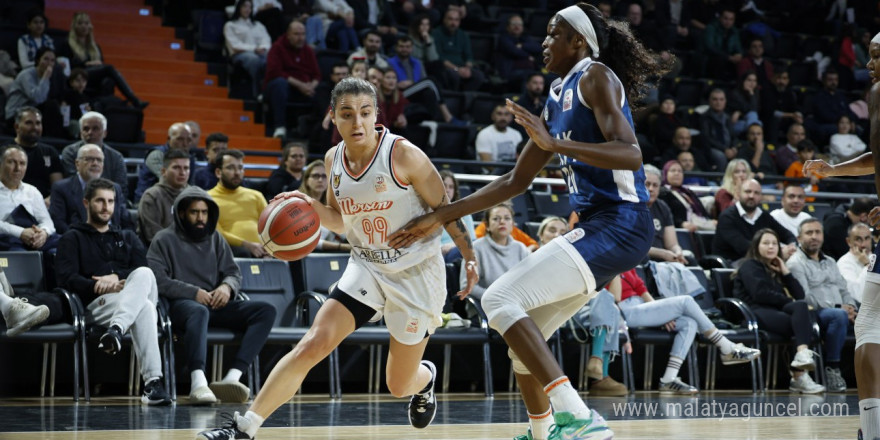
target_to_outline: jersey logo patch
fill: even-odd
[[[585,231],[581,228],[576,228],[569,232],[564,235],[565,239],[571,243],[573,243],[585,237]]]
[[[563,106],[562,108],[563,112],[570,110],[572,107],[573,94],[573,90],[571,89],[567,89],[564,94],[563,101]]]
[[[332,177],[332,184],[334,189],[338,189],[341,179],[341,175],[339,174],[334,174]]]
[[[409,333],[413,333],[414,334],[418,332],[419,326],[419,319],[417,318],[410,317],[407,324],[405,332]]]
[[[877,256],[876,254],[871,254],[869,258],[869,262],[867,266],[867,270],[868,272],[872,272],[874,268],[876,262]]]
[[[379,193],[387,191],[387,187],[385,181],[384,176],[377,176],[374,184],[374,188],[377,193]]]

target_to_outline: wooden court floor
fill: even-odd
[[[657,393],[641,392],[624,398],[588,398],[589,404],[607,417],[617,439],[855,439],[858,427],[857,398],[854,394],[829,394],[822,396],[803,396],[777,392],[755,395],[748,393],[702,393],[695,397],[660,397]],[[407,425],[404,400],[372,395],[346,395],[340,400],[330,400],[322,396],[301,396],[283,406],[267,420],[257,437],[261,440],[301,439],[316,440],[332,439],[345,440],[365,439],[506,440],[523,433],[526,427],[526,413],[517,395],[503,393],[490,400],[478,395],[451,394],[438,396],[440,404],[437,417],[432,425],[423,431],[414,429]],[[126,397],[93,399],[90,403],[74,403],[68,398],[40,399],[8,399],[0,403],[0,440],[69,440],[78,439],[101,440],[191,440],[199,430],[217,425],[219,412],[244,411],[245,405],[216,405],[212,407],[187,406],[184,395],[174,406],[161,408],[144,408],[137,399]]]

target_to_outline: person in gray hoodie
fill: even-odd
[[[514,226],[514,211],[509,201],[495,206],[486,211],[484,219],[486,223],[486,235],[473,243],[480,278],[478,284],[474,285],[471,295],[480,300],[483,294],[488,287],[510,269],[530,254],[525,245],[513,239],[510,235]],[[463,264],[460,276],[460,286],[466,286],[467,278],[466,269]]]
[[[171,210],[175,199],[188,184],[189,177],[191,172],[189,155],[181,150],[171,150],[165,155],[162,170],[162,179],[147,190],[140,199],[138,207],[138,235],[148,246],[159,231],[173,223]]]
[[[246,402],[251,391],[240,382],[240,377],[260,352],[274,323],[276,314],[274,307],[265,302],[236,300],[242,277],[231,250],[225,239],[216,230],[220,210],[208,193],[196,186],[189,186],[181,191],[174,201],[171,212],[173,223],[156,234],[152,241],[147,254],[148,264],[155,274],[159,293],[170,301],[170,315],[173,328],[182,335],[186,356],[186,364],[191,376],[190,402],[197,404],[211,404],[219,399],[225,402]],[[209,326],[227,328],[242,333],[242,340],[232,366],[224,378],[209,385],[204,372],[207,354],[207,331]]]

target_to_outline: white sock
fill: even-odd
[[[536,415],[529,413],[529,421],[533,440],[546,440],[550,434],[550,428],[554,423],[554,419],[552,415],[552,409],[548,408],[544,413]]]
[[[586,419],[590,418],[590,410],[572,386],[567,376],[561,376],[544,387],[544,390],[551,402],[552,408],[557,412],[569,412],[577,419]]]
[[[200,387],[207,386],[208,384],[204,371],[200,369],[191,371],[191,391],[193,391]]]
[[[880,398],[867,398],[859,401],[859,411],[860,421],[863,437],[866,440],[874,440],[880,438]]]
[[[242,371],[234,368],[231,368],[223,379],[223,381],[229,381],[236,382],[240,379],[242,375]]]
[[[661,378],[661,382],[667,383],[673,381],[678,375],[683,361],[684,360],[670,355],[666,369],[663,376]]]
[[[236,422],[239,430],[246,433],[250,438],[254,438],[257,431],[265,420],[253,411],[247,411],[245,415],[241,416],[236,411]]]
[[[0,293],[0,312],[5,316],[8,312],[13,303],[14,299],[10,297],[5,294]]]
[[[716,328],[713,333],[712,333],[706,337],[719,348],[722,354],[728,354],[732,352],[735,345],[728,339],[722,335],[720,331]]]

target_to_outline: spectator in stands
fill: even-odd
[[[737,156],[737,151],[734,145],[735,138],[734,131],[733,122],[731,118],[726,112],[727,99],[724,91],[717,88],[711,91],[709,95],[709,108],[705,113],[700,116],[700,128],[701,136],[706,144],[711,148],[710,152],[713,156],[719,158],[714,161],[719,164],[720,158],[717,153],[712,152],[713,149],[723,154],[725,158],[725,162]]]
[[[289,26],[286,35],[276,40],[269,52],[267,59],[265,83],[274,128],[273,137],[279,137],[283,138],[287,136],[286,125],[287,114],[286,109],[288,101],[307,103],[314,103],[316,87],[321,77],[320,71],[314,51],[309,46],[305,45],[305,27],[299,21],[292,21]]]
[[[866,143],[856,135],[856,127],[852,119],[847,115],[841,115],[838,121],[838,130],[836,134],[832,135],[830,141],[828,149],[831,155],[832,163],[838,163],[847,161],[861,155],[866,149]]]
[[[566,234],[569,230],[566,220],[556,216],[549,216],[544,218],[540,224],[537,231],[537,238],[539,241],[540,246],[544,246],[557,237]]]
[[[800,224],[798,239],[800,246],[787,262],[789,268],[794,276],[806,291],[806,301],[817,312],[819,324],[824,336],[825,372],[829,391],[841,392],[846,390],[846,384],[840,372],[840,357],[848,329],[853,324],[857,314],[856,303],[847,290],[847,284],[837,266],[836,260],[822,253],[821,249],[824,241],[822,223],[817,219],[809,219]]]
[[[716,218],[728,208],[736,203],[741,192],[742,184],[749,180],[753,179],[754,175],[751,171],[748,163],[743,159],[732,159],[727,166],[722,181],[721,187],[716,193],[714,198],[715,202],[713,210],[713,217]]]
[[[32,107],[23,107],[16,113],[14,126],[16,135],[14,139],[14,144],[22,148],[28,156],[28,164],[27,171],[24,177],[24,182],[36,187],[46,200],[48,206],[51,189],[51,185],[63,177],[60,159],[57,151],[54,147],[40,142],[43,131],[41,111]]]
[[[762,192],[760,184],[754,178],[743,183],[738,201],[720,214],[716,231],[713,242],[713,252],[738,266],[746,255],[751,239],[759,229],[769,228],[775,231],[784,245],[782,255],[785,260],[795,251],[795,236],[773,218],[769,213],[765,212],[758,206],[761,200]]]
[[[371,0],[347,0],[347,2],[352,8],[354,12],[354,27],[361,35],[368,29],[376,32],[381,36],[383,48],[389,49],[393,46],[397,38],[397,22],[391,10],[391,2],[374,2]]]
[[[511,237],[511,232],[514,226],[514,213],[511,204],[500,204],[487,210],[483,221],[486,225],[486,236],[474,241],[474,248],[480,279],[471,292],[479,300],[488,287],[505,273],[530,254],[525,245]],[[467,283],[466,269],[463,264],[459,283],[463,286]]]
[[[848,205],[841,204],[833,211],[825,215],[823,221],[824,243],[822,251],[825,254],[836,260],[850,250],[845,239],[850,226],[856,223],[868,223],[868,215],[873,208],[877,206],[877,202],[868,198],[858,198]]]
[[[213,188],[218,183],[218,179],[215,174],[212,164],[219,151],[228,149],[228,136],[222,133],[216,132],[208,135],[206,139],[205,148],[205,153],[207,164],[195,170],[192,180],[194,185],[206,190]]]
[[[542,46],[534,37],[523,33],[524,25],[522,16],[514,14],[509,16],[505,32],[501,33],[498,38],[496,60],[496,66],[501,76],[517,88],[529,74],[536,72],[536,60],[541,60]]]
[[[266,63],[267,54],[272,44],[269,33],[262,23],[254,20],[254,9],[252,0],[237,0],[231,19],[224,24],[223,31],[227,52],[233,64],[240,66],[247,72],[251,80],[252,90],[252,96],[256,97],[260,94]],[[272,7],[271,2],[264,5]]]
[[[59,237],[55,232],[55,228],[42,196],[34,186],[23,181],[29,162],[29,158],[24,149],[17,145],[8,145],[2,149],[0,156],[0,200],[0,244],[0,250],[32,250],[49,251],[55,249]]]
[[[416,0],[402,0],[394,2],[394,12],[399,23],[410,26],[414,23],[420,22],[421,16],[433,23],[440,21],[440,10],[436,8],[431,7],[431,4],[425,4],[424,2]]]
[[[171,399],[163,384],[160,352],[158,343],[156,306],[158,295],[155,277],[147,265],[145,248],[132,231],[120,229],[109,223],[115,209],[115,188],[112,182],[99,178],[90,182],[85,191],[84,202],[88,204],[87,222],[75,224],[60,240],[56,261],[58,285],[78,295],[87,308],[88,322],[108,327],[100,339],[99,348],[111,355],[115,355],[122,349],[122,336],[130,330],[136,356],[141,367],[140,372],[145,384],[142,401],[149,405],[171,405]]]
[[[118,184],[126,196],[121,200],[126,200],[129,193],[128,182],[125,160],[121,153],[108,145],[104,141],[107,135],[107,118],[99,112],[90,111],[82,115],[79,122],[80,131],[79,132],[80,140],[65,147],[61,154],[61,166],[65,177],[77,175],[77,167],[75,162],[80,148],[86,144],[92,144],[100,147],[104,158],[102,177]]]
[[[639,39],[647,48],[657,52],[662,62],[670,66],[670,71],[666,74],[671,77],[676,77],[681,70],[681,63],[679,59],[674,58],[671,52],[672,46],[667,45],[669,40],[662,37],[654,21],[645,19],[642,4],[639,2],[630,2],[626,8],[625,21],[629,23],[631,29],[635,37]]]
[[[777,174],[785,174],[792,163],[798,160],[797,151],[798,144],[806,138],[806,132],[802,123],[794,122],[789,127],[786,135],[787,143],[784,145],[775,149],[775,154],[774,161],[776,165]]]
[[[464,124],[453,116],[443,101],[440,91],[434,81],[428,78],[424,63],[412,55],[413,49],[413,39],[408,36],[401,36],[396,42],[396,55],[388,59],[389,66],[397,73],[398,80],[397,87],[403,91],[403,95],[412,102],[421,103],[432,116],[431,120],[438,120],[449,123]]]
[[[439,172],[444,184],[447,196],[450,203],[460,199],[459,183],[452,172],[448,170],[440,170]],[[449,262],[462,258],[461,253],[457,248],[452,238],[444,229],[441,238],[441,251],[446,261]],[[476,240],[473,217],[469,214],[461,218],[461,219],[469,233],[472,241]]]
[[[546,94],[544,93],[545,83],[544,76],[540,73],[536,72],[528,76],[526,80],[523,93],[513,98],[512,100],[525,108],[532,114],[539,115],[543,111],[546,101]],[[519,123],[514,125],[518,127]]]
[[[105,80],[113,84],[134,107],[142,109],[148,106],[148,102],[140,100],[122,76],[112,65],[104,64],[102,53],[94,38],[93,27],[89,15],[84,12],[78,12],[74,14],[68,39],[67,51],[62,53],[62,56],[66,56],[70,61],[71,68],[81,67],[86,69],[93,84],[101,87],[102,91],[101,95],[112,95],[112,87],[104,87]]]
[[[214,161],[219,183],[213,188],[208,193],[218,205],[220,209],[220,216],[217,228],[230,245],[234,256],[248,258],[261,258],[269,256],[260,243],[257,224],[260,215],[267,204],[262,194],[254,190],[241,186],[244,175],[244,155],[240,150],[232,149],[220,151]]]
[[[267,200],[270,200],[280,193],[296,190],[301,186],[303,179],[303,170],[305,166],[308,154],[308,150],[306,145],[300,142],[293,142],[286,144],[283,150],[279,167],[272,171],[267,183],[264,194]]]
[[[427,14],[423,14],[416,17],[410,23],[408,29],[408,36],[413,40],[413,48],[412,57],[420,61],[427,71],[434,72],[439,71],[435,69],[442,65],[434,40],[431,30],[431,20]]]
[[[55,71],[56,57],[53,49],[44,46],[37,51],[36,58],[37,62],[35,66],[23,69],[16,77],[9,89],[5,106],[5,112],[8,126],[14,128],[14,123],[13,119],[22,109],[35,107],[39,109],[41,122],[41,135],[44,127],[47,134],[53,137],[66,137],[67,133],[64,128],[59,103],[55,98],[60,98],[61,89],[56,78],[62,78],[61,73]]]
[[[681,381],[678,375],[680,368],[689,352],[698,330],[708,340],[719,349],[722,364],[727,365],[746,363],[758,358],[761,354],[759,349],[747,347],[740,343],[734,344],[719,331],[691,295],[683,294],[655,300],[635,270],[631,269],[614,278],[609,284],[608,289],[613,293],[628,327],[661,327],[667,331],[676,333],[666,368],[660,380],[660,393],[693,394],[698,392],[697,388]]]
[[[198,159],[204,159],[204,155],[199,149],[199,143],[201,136],[201,128],[198,122],[193,120],[189,120],[184,122],[190,130],[190,135],[188,145],[188,149],[189,153]]]
[[[191,130],[187,124],[178,121],[170,126],[168,132],[168,140],[166,145],[160,146],[153,149],[147,153],[144,163],[140,165],[138,175],[138,184],[135,193],[135,202],[139,201],[145,191],[159,181],[164,164],[164,155],[171,150],[180,150],[186,153],[190,156],[190,170],[195,169],[195,158],[189,152],[190,148]]]
[[[806,125],[812,137],[824,145],[831,135],[838,132],[838,123],[841,116],[846,115],[852,120],[856,120],[855,116],[849,108],[845,93],[838,90],[839,76],[835,69],[829,68],[823,72],[822,77],[823,88],[813,96],[812,102],[811,117],[806,120]]]
[[[174,201],[174,222],[156,234],[147,253],[148,264],[155,274],[157,285],[162,296],[168,298],[170,305],[169,313],[173,327],[181,331],[187,367],[191,380],[190,403],[201,404],[217,403],[218,398],[225,403],[243,403],[250,397],[250,390],[240,382],[242,372],[247,370],[262,348],[274,323],[276,312],[270,304],[259,301],[244,301],[237,298],[241,285],[241,273],[233,258],[232,250],[216,229],[220,214],[218,206],[205,191],[197,187],[189,187],[181,192]],[[209,384],[205,375],[207,351],[207,334],[209,326],[229,329],[242,334],[240,347],[230,368],[222,380]]]
[[[313,8],[317,16],[322,18],[325,35],[325,40],[329,47],[343,52],[350,52],[360,47],[358,40],[357,33],[354,27],[355,22],[354,11],[348,3],[344,0],[318,0],[313,4]]]
[[[350,64],[354,59],[364,59],[369,67],[377,67],[384,70],[389,67],[386,57],[381,53],[382,47],[382,40],[381,36],[377,31],[369,30],[363,37],[363,46],[359,49],[352,52],[346,61]]]
[[[656,117],[650,127],[653,141],[656,147],[662,154],[666,154],[671,145],[676,129],[680,127],[687,127],[687,123],[679,118],[676,114],[676,103],[674,97],[670,95],[664,95],[660,97],[660,103]]]
[[[83,114],[93,110],[92,99],[85,94],[85,90],[88,83],[88,73],[83,68],[75,68],[71,72],[67,82],[68,87],[64,91],[61,98],[60,106],[62,113],[67,111],[67,114],[62,116],[62,120],[67,119],[67,130],[69,135],[74,138],[78,137],[80,133],[79,120]]]
[[[797,145],[797,155],[798,159],[791,163],[785,174],[786,177],[801,178],[809,177],[810,181],[809,184],[803,184],[805,188],[813,192],[818,192],[819,189],[818,184],[820,177],[814,175],[806,176],[803,171],[803,167],[806,162],[813,159],[816,152],[815,146],[808,139],[804,139]]]
[[[697,167],[694,156],[693,151],[680,151],[675,159],[681,164],[685,177],[683,181],[683,185],[687,185],[708,186],[708,181],[703,177],[693,176],[687,176],[687,173],[703,171]]]
[[[315,124],[310,133],[309,143],[320,147],[316,152],[319,154],[324,153],[332,146],[331,142],[335,136],[339,136],[335,127],[331,125],[330,101],[332,89],[343,79],[351,75],[351,70],[348,64],[343,61],[340,61],[331,66],[331,72],[328,80],[321,80],[316,88],[315,97],[315,103],[314,111],[310,118],[323,121],[319,124]],[[356,61],[360,66],[365,67],[365,61]]]
[[[796,353],[790,365],[791,380],[789,390],[809,394],[824,392],[825,386],[816,384],[805,370],[814,370],[816,365],[809,347],[812,340],[812,322],[803,287],[792,274],[785,262],[777,233],[772,228],[759,229],[750,242],[744,261],[732,276],[733,286],[733,295],[747,304],[756,316],[760,329],[777,334],[787,339],[793,336]]]
[[[528,234],[514,224],[512,227],[511,236],[514,240],[524,244],[529,251],[533,252],[538,249],[539,245],[537,241]],[[476,224],[474,228],[474,233],[478,239],[485,236],[487,232],[487,225],[485,221],[483,221]],[[513,202],[507,201],[502,203],[509,205],[510,210],[514,212],[513,208]],[[573,222],[577,223],[577,213],[571,213],[574,218]]]
[[[809,214],[803,211],[806,199],[804,187],[794,184],[789,184],[784,187],[781,201],[782,207],[771,211],[770,214],[776,221],[790,231],[794,237],[798,235],[798,226],[805,220],[813,217]]]
[[[668,205],[662,200],[658,200],[662,178],[661,171],[652,165],[646,163],[644,167],[645,173],[645,184],[649,194],[648,204],[654,221],[654,237],[652,245],[648,253],[649,258],[656,261],[676,261],[687,265],[688,261],[677,239],[672,213]]]
[[[63,235],[74,223],[86,222],[87,218],[86,208],[83,203],[85,187],[89,182],[102,176],[104,161],[104,156],[100,146],[92,144],[85,144],[78,150],[76,162],[77,174],[58,181],[52,185],[51,198],[49,212],[57,232]],[[135,230],[135,225],[129,214],[125,204],[126,198],[120,186],[114,182],[113,184],[116,192],[116,200],[120,200],[118,208],[114,210],[110,223],[117,226],[121,229]]]
[[[280,37],[284,30],[285,21],[283,7],[282,3],[278,0],[254,0],[252,7],[252,19],[262,24],[267,31],[271,41]]]
[[[727,107],[731,113],[731,119],[734,124],[734,135],[738,136],[743,132],[751,125],[757,123],[761,123],[758,112],[760,111],[760,94],[758,90],[758,85],[757,76],[754,71],[747,71],[739,80],[736,88],[730,92]]]
[[[44,32],[48,26],[49,21],[41,9],[34,9],[27,14],[27,32],[20,37],[17,44],[19,65],[23,69],[34,66],[37,59],[36,54],[40,48],[45,47],[54,50],[56,49],[53,38]]]
[[[674,48],[678,46],[690,47],[691,43],[689,40],[690,32],[689,28],[692,14],[690,2],[683,0],[657,0],[655,3],[655,18],[657,25],[660,38],[665,39],[663,46],[669,48]]]
[[[662,175],[662,183],[664,187],[659,190],[659,198],[667,203],[672,212],[675,227],[687,229],[692,232],[698,230],[714,230],[716,222],[710,218],[697,195],[687,187],[683,186],[684,173],[680,163],[676,160],[670,160],[664,165]]]
[[[384,113],[388,126],[392,133],[401,134],[406,128],[408,123],[404,111],[407,107],[409,103],[397,86],[398,80],[397,73],[393,68],[384,69],[382,80],[378,89],[378,109],[379,113]]]
[[[283,9],[285,22],[296,21],[303,23],[306,28],[306,42],[315,50],[321,50],[326,49],[325,37],[326,33],[321,16],[315,13],[312,0],[283,0],[285,4]],[[285,32],[283,26],[279,31],[278,35],[272,37],[271,32],[272,42]]]
[[[470,38],[467,33],[460,29],[461,15],[457,8],[448,8],[444,15],[443,25],[431,32],[436,46],[437,53],[445,68],[442,74],[444,83],[447,89],[474,91],[479,90],[485,79],[484,73],[473,66],[474,58],[471,49]]]
[[[711,170],[715,165],[711,158],[707,157],[713,154],[706,154],[705,148],[701,148],[697,147],[692,144],[692,138],[690,129],[684,126],[680,126],[674,130],[669,147],[665,148],[665,152],[661,157],[661,161],[665,163],[666,161],[677,159],[680,154],[686,152],[692,154],[694,163],[699,170]],[[719,162],[722,160],[726,161],[722,153],[718,152]]]
[[[747,52],[737,65],[737,77],[741,78],[748,72],[755,72],[758,86],[760,90],[771,88],[774,75],[774,67],[772,62],[764,58],[764,47],[763,40],[759,37],[752,37],[749,43],[749,47]]]
[[[326,195],[328,184],[328,176],[326,173],[325,163],[321,160],[315,160],[304,169],[302,181],[298,189],[301,192],[316,200],[326,203]]]
[[[174,149],[168,152],[163,158],[163,166],[161,172],[161,179],[154,185],[145,191],[138,205],[138,234],[145,244],[150,244],[153,238],[160,230],[169,226],[173,221],[173,215],[171,211],[175,198],[187,187],[191,170],[189,156],[181,150]]]
[[[702,37],[702,49],[705,56],[704,63],[707,76],[717,79],[728,80],[734,79],[737,65],[742,60],[743,54],[739,32],[735,25],[736,14],[733,10],[725,8],[721,12],[717,19],[707,25]]]
[[[511,113],[505,104],[499,103],[494,109],[491,116],[493,124],[480,130],[476,138],[476,144],[477,160],[485,162],[515,162],[517,157],[517,148],[523,139],[519,131],[509,128],[513,118]],[[484,167],[484,173],[495,173],[494,167]]]
[[[782,132],[788,132],[792,124],[804,124],[804,118],[799,106],[796,93],[789,85],[790,80],[788,71],[783,68],[775,71],[771,87],[765,87],[761,89],[762,107],[761,121],[764,122],[771,140],[776,141],[780,136]],[[796,145],[796,142],[791,144]]]
[[[750,166],[752,171],[757,179],[763,179],[765,175],[772,175],[776,174],[776,166],[765,144],[763,127],[760,122],[755,122],[748,126],[745,140],[737,143],[737,157],[746,160]]]
[[[856,305],[861,304],[867,273],[867,267],[871,261],[871,248],[872,244],[871,227],[864,223],[856,223],[849,227],[846,243],[849,247],[849,251],[837,260],[837,266],[842,276],[847,284],[847,289],[851,297],[856,301]]]

